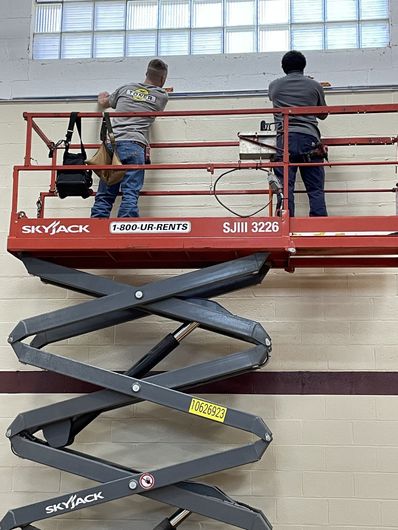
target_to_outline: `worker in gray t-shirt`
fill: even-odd
[[[297,169],[298,167],[309,198],[310,210],[309,216],[327,216],[327,212],[324,194],[324,184],[325,176],[323,166],[313,167],[299,165],[300,162],[323,162],[323,158],[317,151],[320,144],[320,135],[317,118],[324,120],[328,114],[319,115],[299,115],[289,116],[289,146],[290,162],[295,162],[299,164],[289,168],[289,214],[294,217],[294,191]],[[318,82],[304,75],[306,60],[302,53],[294,50],[285,54],[282,59],[282,68],[286,76],[272,81],[269,86],[269,98],[275,107],[326,106],[323,88]],[[283,122],[282,115],[275,114],[275,120],[278,132],[277,141],[278,151],[274,161],[282,161],[283,137]],[[275,173],[282,184],[283,181],[283,168],[274,168]],[[283,206],[277,203],[277,212]]]
[[[111,94],[107,92],[101,92],[98,97],[98,102],[102,108],[112,107],[118,112],[156,112],[164,110],[168,100],[168,94],[163,88],[167,76],[168,66],[159,59],[153,59],[148,65],[145,79],[143,83],[130,83],[121,87]],[[100,180],[94,203],[91,212],[91,217],[100,218],[109,218],[115,200],[120,190],[122,198],[117,217],[139,217],[138,202],[139,194],[144,182],[144,169],[133,169],[127,171],[121,182],[110,186]],[[146,147],[149,143],[149,130],[155,118],[146,116],[147,117],[116,117],[112,120],[117,152],[122,163],[128,164],[145,165]]]

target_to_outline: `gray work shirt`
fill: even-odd
[[[118,112],[155,112],[162,111],[165,107],[168,101],[168,94],[164,89],[157,86],[149,85],[142,83],[130,83],[121,87],[111,94],[109,98],[110,106]],[[149,143],[149,131],[150,127],[154,121],[155,117],[117,117],[112,119],[113,128],[116,140],[131,140],[136,141],[145,145]]]
[[[270,83],[268,92],[269,98],[272,102],[274,107],[278,108],[283,107],[312,106],[324,106],[326,105],[323,87],[316,81],[305,76],[302,72],[294,71],[281,78],[276,79]],[[320,141],[320,132],[317,125],[317,118],[313,115],[307,115],[303,116],[289,116],[289,132],[296,132],[310,135],[315,137]],[[282,116],[276,114],[275,119],[278,131],[282,131],[283,123]]]

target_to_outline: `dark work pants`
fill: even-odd
[[[293,132],[289,134],[289,146],[290,162],[297,163],[297,166],[290,166],[289,171],[288,200],[290,216],[294,216],[295,211],[294,196],[294,191],[297,171],[298,167],[308,196],[310,209],[309,216],[328,216],[325,201],[324,187],[325,175],[323,166],[314,167],[304,166],[306,167],[299,166],[300,162],[308,162],[306,155],[312,151],[318,142],[316,138],[310,135]],[[274,172],[283,185],[283,168],[274,168]],[[277,147],[283,148],[283,135],[277,137]],[[311,158],[310,162],[323,162],[323,158]],[[278,152],[275,161],[282,161],[282,152]],[[281,209],[281,204],[277,204],[277,209]]]

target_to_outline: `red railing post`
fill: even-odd
[[[26,166],[30,166],[31,164],[31,160],[32,138],[32,118],[31,114],[27,113],[24,113],[24,117],[26,121],[26,137],[25,150],[24,165]]]
[[[15,222],[18,218],[18,214],[17,210],[18,206],[18,199],[19,177],[19,170],[15,167],[14,166],[13,173],[13,181],[12,196],[11,211],[11,215],[10,219],[11,223]]]
[[[283,209],[289,212],[289,168],[290,170],[289,161],[289,135],[288,137],[289,129],[289,116],[285,109],[283,116],[283,186],[284,200]]]

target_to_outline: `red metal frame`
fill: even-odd
[[[45,219],[45,200],[50,197],[56,197],[55,180],[57,170],[62,168],[57,161],[59,146],[49,139],[35,120],[50,118],[69,119],[69,113],[23,113],[27,124],[24,165],[14,166],[11,219],[7,250],[13,254],[26,253],[78,268],[148,267],[198,267],[250,254],[257,251],[269,251],[273,266],[291,271],[298,267],[386,267],[398,265],[398,216],[307,218],[289,218],[285,193],[283,218],[273,217],[271,205],[267,217],[206,217],[196,218],[181,216],[171,218],[109,219]],[[283,161],[278,163],[264,161],[219,163],[153,164],[145,167],[154,170],[185,170],[200,169],[213,173],[217,170],[284,167],[284,189],[287,189],[289,161],[288,156],[288,121],[290,115],[325,114],[397,113],[398,104],[382,105],[361,105],[273,109],[267,108],[253,109],[172,111],[157,113],[146,112],[130,114],[114,113],[115,116],[159,116],[163,118],[181,116],[221,116],[282,114],[285,132]],[[29,219],[18,211],[18,194],[21,172],[48,171],[50,175],[49,190],[40,193],[41,208],[36,219]],[[373,145],[391,145],[397,143],[398,138],[393,136],[373,137],[331,138],[323,140],[328,146]],[[177,142],[161,142],[152,144],[152,148],[214,148],[237,147],[238,141]],[[32,165],[32,137],[34,131],[54,154],[50,165]],[[381,161],[355,161],[325,162],[324,166],[375,166],[398,165],[398,160]],[[142,195],[209,195],[212,191],[194,190],[142,191]],[[268,189],[219,191],[218,195],[257,194],[272,194]],[[346,190],[330,190],[330,193],[396,192],[396,187],[375,190],[370,188]],[[78,113],[83,118],[101,118],[101,113]],[[96,148],[98,144],[86,144],[86,148]],[[86,166],[74,166],[77,170]],[[112,166],[97,166],[105,169]]]

